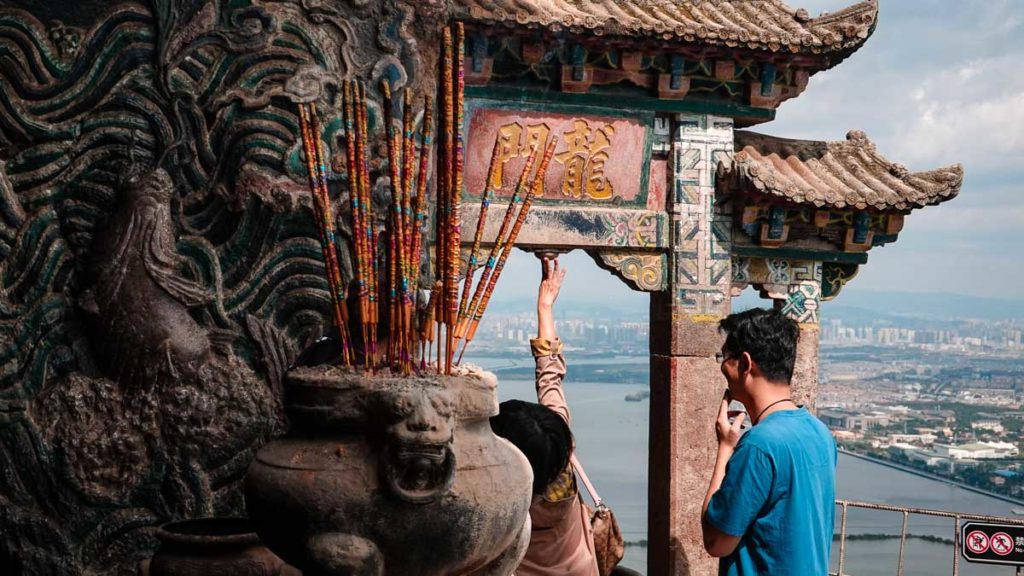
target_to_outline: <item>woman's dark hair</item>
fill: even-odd
[[[557,413],[543,405],[519,400],[508,400],[500,404],[498,415],[490,418],[490,424],[494,433],[506,439],[516,446],[526,457],[532,468],[534,477],[533,486],[533,494],[543,494],[547,486],[558,477],[568,464],[572,447],[572,436],[568,425]]]
[[[748,353],[766,379],[773,382],[790,384],[793,372],[796,354],[796,346],[799,335],[799,327],[795,321],[786,317],[780,310],[756,308],[730,315],[719,322],[719,329],[727,335],[723,349],[729,356],[738,356],[744,352]]]

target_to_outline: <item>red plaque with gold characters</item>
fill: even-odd
[[[498,197],[511,196],[516,176],[520,173],[532,147],[544,142],[551,136],[558,136],[559,142],[546,177],[542,192],[535,200],[542,202],[635,205],[645,206],[647,197],[646,184],[650,150],[647,125],[637,119],[603,115],[539,112],[482,107],[474,107],[469,116],[465,179],[465,195],[478,198],[485,188],[496,190]],[[490,158],[496,140],[498,153],[496,171],[491,175],[493,182],[487,183]]]

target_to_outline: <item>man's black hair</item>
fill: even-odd
[[[799,335],[799,327],[795,321],[786,317],[780,310],[756,308],[727,316],[719,322],[719,329],[727,335],[723,350],[730,357],[747,352],[763,374],[769,381],[789,384],[792,378],[796,354],[796,346]]]
[[[499,414],[490,418],[490,423],[494,433],[508,440],[525,455],[531,466],[534,475],[533,494],[543,494],[549,484],[556,479],[568,464],[572,447],[572,435],[567,423],[555,412],[546,406],[520,400],[509,400],[499,404]]]

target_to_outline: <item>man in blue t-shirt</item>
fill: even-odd
[[[790,391],[799,327],[777,310],[753,309],[722,319],[719,329],[727,335],[718,358],[728,385],[717,420],[718,455],[701,516],[705,550],[720,559],[720,574],[731,576],[771,574],[826,576],[833,532],[836,447],[830,432],[815,416],[793,402]],[[731,424],[728,408],[731,399],[743,403],[751,417],[752,428],[743,433],[741,427],[747,413],[739,413]]]

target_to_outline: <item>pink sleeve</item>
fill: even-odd
[[[531,341],[531,345],[535,358],[536,367],[535,372],[535,379],[538,402],[554,411],[564,419],[567,424],[571,424],[571,418],[562,386],[562,382],[566,372],[566,364],[561,353],[562,343],[558,340],[551,342],[539,338]]]

